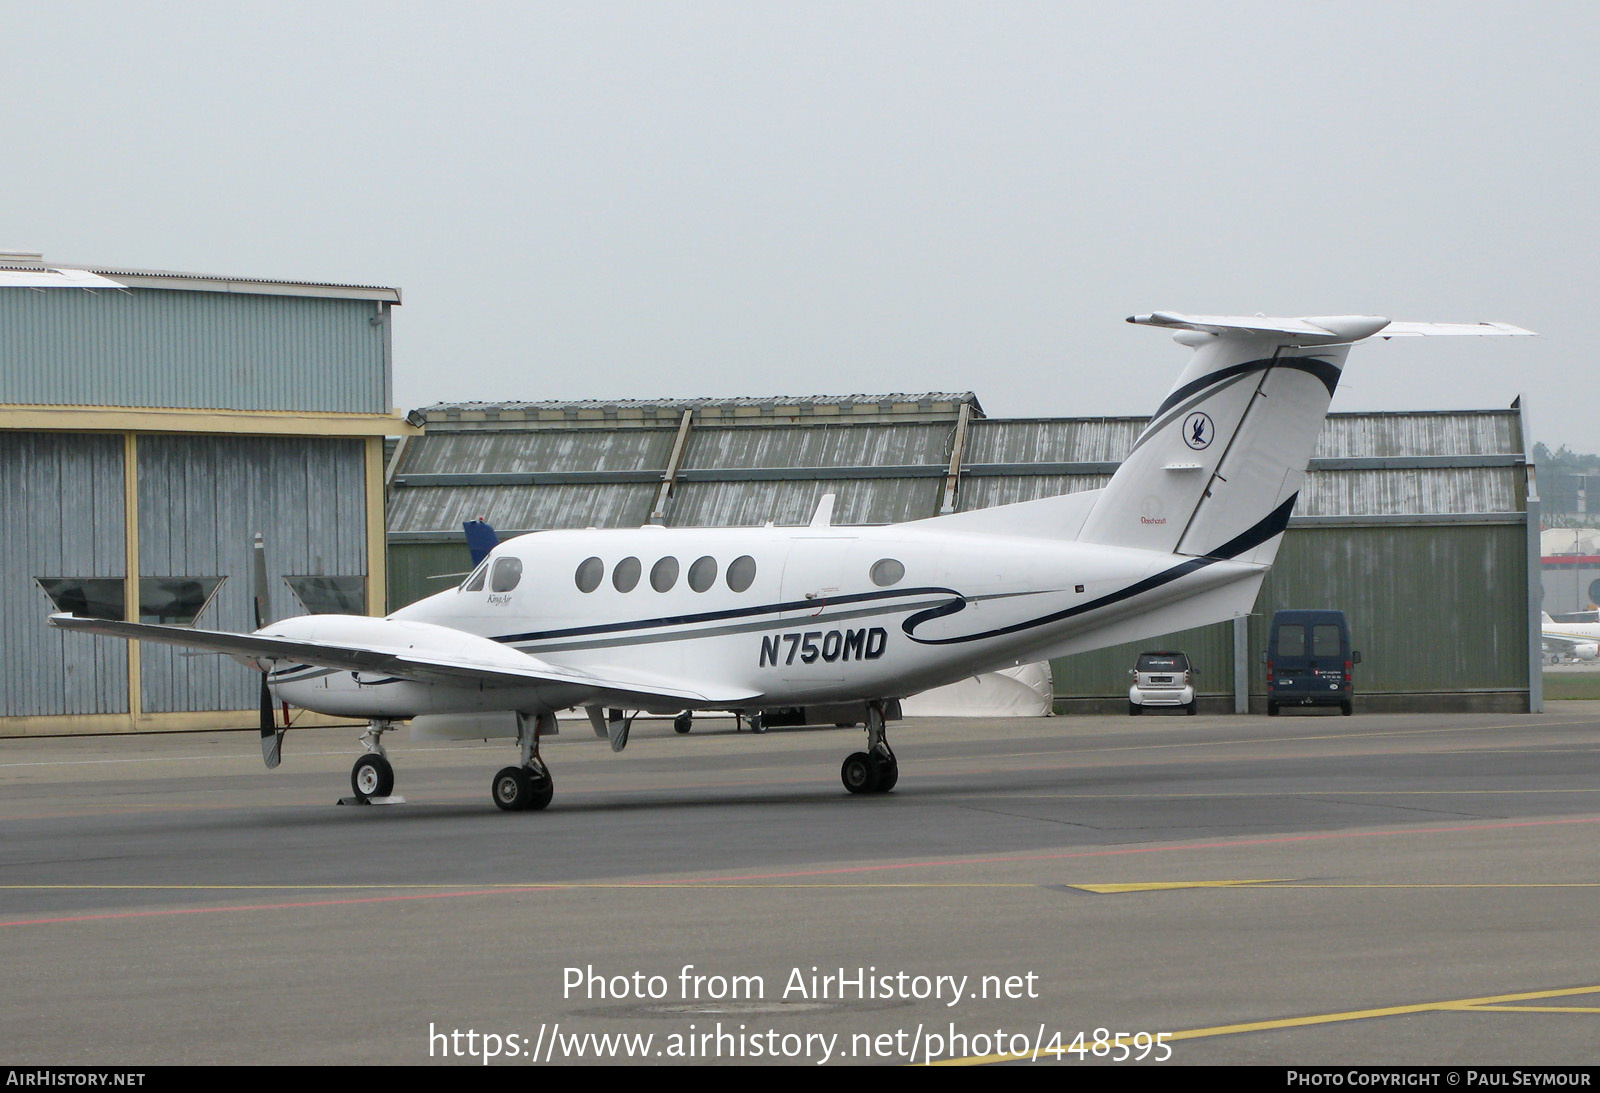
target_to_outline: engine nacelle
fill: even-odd
[[[1574,646],[1571,651],[1575,658],[1585,661],[1594,661],[1600,653],[1600,644],[1580,644]]]

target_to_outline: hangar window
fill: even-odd
[[[126,619],[125,606],[125,581],[121,578],[57,578],[35,577],[36,581],[50,600],[56,611],[69,613],[82,617],[122,621]]]
[[[630,592],[637,586],[641,573],[641,564],[638,558],[629,556],[617,564],[613,572],[612,579],[613,586],[617,591],[625,593]]]
[[[491,562],[486,558],[469,576],[461,587],[461,591],[474,592],[482,591]]]
[[[204,612],[226,579],[222,577],[143,577],[139,579],[139,622],[192,625]]]
[[[521,560],[513,556],[503,556],[495,560],[490,583],[490,590],[498,594],[514,590],[519,583],[523,568]]]
[[[709,556],[702,556],[691,565],[688,575],[688,582],[692,590],[698,593],[702,593],[708,590],[716,580],[718,566],[715,559]]]
[[[366,613],[366,579],[361,576],[338,576],[316,575],[287,576],[283,577],[308,614],[335,614],[362,615]]]
[[[679,574],[679,561],[674,557],[668,556],[662,558],[653,566],[650,577],[651,586],[658,592],[667,592],[676,584]]]
[[[727,583],[730,589],[735,592],[743,592],[749,589],[755,579],[757,567],[753,557],[746,555],[735,559],[727,568]]]
[[[903,579],[905,573],[904,564],[893,558],[884,558],[874,563],[870,570],[870,577],[874,584],[880,587],[888,587],[898,583]]]
[[[577,569],[575,576],[576,585],[582,593],[592,593],[597,589],[604,575],[604,564],[599,557],[591,557],[584,560]]]
[[[185,577],[141,577],[138,582],[138,622],[191,626],[205,610],[226,578],[222,577]],[[57,610],[85,617],[122,621],[126,619],[125,584],[123,578],[35,578]]]

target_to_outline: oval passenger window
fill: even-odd
[[[870,577],[874,584],[881,587],[891,586],[903,579],[905,571],[904,566],[900,561],[890,558],[884,558],[874,563],[870,571]]]
[[[702,593],[708,590],[715,581],[717,573],[717,564],[715,559],[709,556],[702,556],[691,565],[688,575],[688,582],[692,590],[698,593]]]
[[[727,583],[730,589],[735,592],[744,592],[752,585],[756,575],[756,563],[753,557],[746,555],[735,559],[729,566],[727,572]]]
[[[515,589],[519,583],[523,567],[520,558],[508,556],[496,560],[491,574],[490,591],[498,593],[508,592]]]
[[[597,589],[604,575],[604,564],[599,557],[590,557],[583,561],[576,570],[575,581],[579,591],[586,593],[591,593]]]
[[[679,563],[675,557],[670,556],[659,559],[652,569],[650,579],[652,588],[658,592],[667,592],[675,585],[679,574]]]
[[[613,586],[617,591],[625,593],[630,592],[637,586],[641,573],[641,564],[638,558],[629,556],[620,561],[616,566],[613,572],[612,579]]]

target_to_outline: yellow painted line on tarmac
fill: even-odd
[[[1273,879],[1244,879],[1238,880],[1140,882],[1088,884],[1073,884],[1069,887],[1096,894],[1120,894],[1166,890],[1209,888],[1223,888],[1256,885],[1279,884],[1284,882]]]
[[[1505,1005],[1509,1003],[1600,993],[1600,985],[1489,996],[1266,1020],[1180,1031],[1163,1035],[1163,1042],[1170,1042],[1355,1021],[1377,1018],[1435,1012],[1507,1011],[1538,1012],[1537,1010]],[[930,1065],[975,1065],[1026,1060],[1033,1057],[1031,1053],[1010,1053],[941,1060]]]

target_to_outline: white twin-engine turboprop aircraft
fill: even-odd
[[[807,527],[663,528],[540,532],[504,541],[459,585],[380,618],[318,614],[284,619],[248,635],[54,614],[56,627],[228,653],[264,674],[263,697],[324,713],[370,720],[351,780],[360,799],[389,796],[394,780],[380,737],[398,721],[426,716],[433,729],[481,739],[488,713],[516,729],[521,761],[494,776],[491,797],[501,809],[544,808],[554,787],[538,746],[560,709],[586,706],[596,732],[621,751],[634,714],[712,709],[753,713],[787,707],[836,707],[839,720],[864,720],[868,746],[844,760],[841,779],[851,793],[886,792],[899,778],[884,722],[898,716],[898,698],[982,672],[1162,634],[1247,614],[1274,556],[1351,343],[1406,334],[1521,335],[1531,332],[1507,325],[1404,324],[1366,316],[1295,318],[1196,316],[1159,312],[1127,321],[1171,329],[1196,353],[1104,489],[887,526],[833,527],[829,497]],[[262,747],[274,766],[282,733],[265,720]]]

